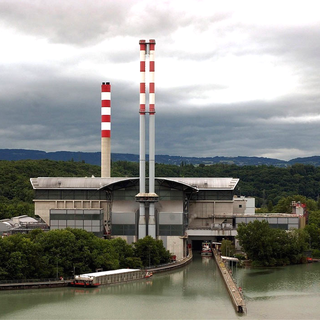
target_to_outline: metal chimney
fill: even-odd
[[[140,48],[140,119],[140,164],[139,168],[140,172],[140,189],[136,199],[139,203],[139,217],[138,238],[140,239],[148,235],[149,235],[156,239],[155,202],[158,201],[158,197],[155,192],[155,84],[154,80],[155,64],[154,58],[155,44],[155,40],[151,39],[148,43],[144,40],[139,40]],[[149,193],[146,193],[145,182],[145,160],[145,114],[149,112]],[[149,95],[148,97],[149,111],[146,113],[146,72],[148,74],[149,88]],[[148,219],[146,219],[146,209],[149,208],[148,215]],[[149,63],[147,66],[146,63],[146,58],[149,58]],[[146,71],[146,65],[148,70]]]

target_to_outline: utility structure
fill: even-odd
[[[110,82],[102,82],[101,89],[101,178],[111,178],[111,87]]]
[[[139,217],[138,238],[140,239],[148,235],[149,235],[156,239],[156,227],[155,204],[158,200],[158,196],[155,192],[155,44],[156,44],[154,39],[150,39],[148,43],[144,40],[139,40],[140,50],[140,107],[139,111],[140,117],[140,127],[139,178],[139,194],[136,195],[136,201],[139,202]],[[149,115],[149,192],[146,192],[146,136],[145,132],[146,116],[147,112]],[[146,106],[148,106],[148,110],[146,110]]]

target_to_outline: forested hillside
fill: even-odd
[[[30,178],[35,177],[61,177],[98,176],[100,175],[100,167],[78,162],[69,161],[69,162],[45,160],[22,160],[20,161],[0,161],[0,219],[7,218],[14,216],[26,214],[30,216],[34,215],[33,199],[34,193],[30,183]]]
[[[281,199],[296,195],[300,195],[317,202],[320,189],[320,167],[309,165],[295,164],[287,168],[280,168],[272,166],[241,166],[222,164],[193,166],[182,162],[180,166],[160,164],[156,164],[156,176],[161,177],[231,177],[240,179],[237,189],[235,194],[256,197],[256,207],[267,207],[270,212],[275,210]],[[68,161],[34,160],[6,161],[2,160],[0,164],[0,219],[23,214],[33,215],[33,191],[30,182],[31,177],[69,177],[100,176],[100,167],[80,162]],[[139,163],[124,161],[112,162],[112,176],[119,177],[139,177]]]

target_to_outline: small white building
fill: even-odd
[[[235,216],[237,214],[254,215],[255,213],[255,198],[251,197],[246,197],[242,196],[238,197],[239,196],[234,196],[234,212]]]

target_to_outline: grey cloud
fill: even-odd
[[[47,38],[52,42],[57,43],[88,44],[96,42],[102,36],[113,36],[117,25],[126,18],[126,11],[136,2],[123,0],[113,1],[96,1],[92,6],[90,2],[82,1],[75,1],[71,0],[67,1],[58,0],[52,1],[44,0],[14,1],[0,2],[1,20],[7,23],[8,25],[28,34],[32,34]]]
[[[293,116],[319,114],[319,34],[318,26],[307,28],[298,27],[292,28],[261,26],[254,28],[233,20],[229,13],[214,13],[208,20],[202,19],[196,20],[191,13],[177,16],[177,12],[170,12],[155,3],[148,4],[143,10],[155,9],[153,16],[141,11],[135,16],[129,14],[138,1],[99,1],[92,5],[86,2],[54,1],[27,1],[21,2],[7,1],[0,3],[1,21],[22,32],[47,38],[51,42],[65,43],[80,47],[94,44],[105,38],[132,36],[139,38],[155,37],[157,42],[157,57],[171,57],[200,61],[208,61],[227,55],[270,55],[277,58],[278,63],[292,68],[301,81],[301,87],[284,97],[268,101],[256,101],[221,104],[211,101],[202,106],[192,105],[190,101],[226,88],[218,83],[210,86],[190,73],[190,85],[163,89],[156,84],[156,153],[189,156],[260,156],[264,154],[289,154],[289,149],[301,150],[299,156],[320,154],[317,148],[320,126],[316,123],[293,123],[272,121],[276,116],[282,118]],[[54,65],[34,64],[0,65],[0,74],[4,80],[0,85],[0,105],[1,111],[0,124],[2,141],[1,148],[24,148],[51,151],[65,150],[76,151],[100,151],[100,81],[112,81],[112,152],[137,154],[139,150],[139,113],[138,46],[125,50],[116,48],[105,48],[103,53],[76,53],[69,61],[59,62]],[[63,73],[64,68],[74,69],[83,59],[99,61],[104,64],[137,61],[137,83],[132,83],[120,75],[116,80],[99,78],[85,77],[81,79]],[[218,37],[243,34],[243,42],[231,37],[223,46],[196,53],[191,53],[176,47],[171,34],[177,28],[194,24],[195,29],[202,31],[210,30],[212,34],[211,43]],[[212,22],[216,24],[213,29]]]

